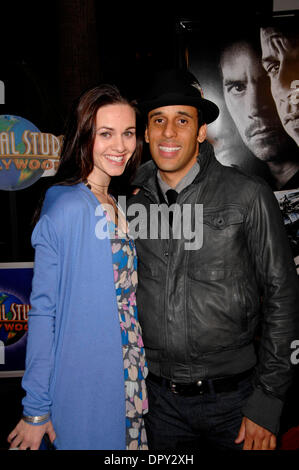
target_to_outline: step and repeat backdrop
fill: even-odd
[[[198,79],[204,90],[205,97],[217,103],[220,109],[220,117],[208,127],[208,138],[214,146],[216,157],[222,164],[237,167],[246,172],[266,180],[273,190],[279,203],[297,268],[299,273],[299,44],[298,11],[291,11],[287,15],[255,16],[237,20],[224,18],[222,24],[185,18],[178,20],[181,61]],[[0,234],[0,376],[19,376],[24,369],[26,338],[34,255],[30,241],[34,211],[42,191],[58,167],[62,141],[58,117],[51,107],[52,101],[42,94],[39,88],[33,86],[27,68],[21,65],[0,75],[0,199],[2,224]]]

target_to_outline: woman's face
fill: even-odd
[[[129,104],[114,104],[102,106],[97,112],[95,125],[96,129],[93,150],[93,155],[94,167],[90,175],[91,179],[98,181],[108,181],[114,176],[118,176],[122,174],[128,161],[134,152],[136,147],[136,115],[134,110]]]

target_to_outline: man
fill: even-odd
[[[273,179],[273,190],[292,189],[299,187],[299,151],[297,145],[285,132],[279,119],[271,93],[269,79],[261,64],[261,54],[253,42],[246,39],[233,41],[222,50],[220,61],[225,102],[232,118],[244,143],[256,157],[267,164]]]
[[[286,28],[278,25],[261,28],[261,37],[262,57],[263,65],[271,81],[271,89],[281,121],[286,131],[294,140],[299,146],[299,42],[298,24],[295,19],[289,19]]]
[[[146,137],[153,160],[144,164],[133,184],[139,189],[129,202],[127,213],[133,227],[136,210],[142,236],[136,237],[139,285],[137,293],[137,300],[149,370],[148,382],[149,410],[146,426],[150,449],[212,448],[223,449],[274,449],[283,399],[291,380],[290,344],[298,335],[298,282],[277,203],[271,190],[266,184],[244,175],[236,169],[222,166],[214,157],[212,146],[206,140],[207,125],[218,117],[218,110],[215,104],[203,98],[201,89],[193,76],[182,70],[171,70],[158,73],[152,80],[152,86],[140,102],[140,108],[147,118]],[[150,231],[155,221],[151,220],[152,207],[165,207],[165,201],[171,204],[169,189],[178,191],[169,237],[150,237]],[[191,208],[192,217],[182,221],[191,226],[185,233],[191,233],[198,220],[199,208],[203,207],[202,243],[194,249],[187,248],[184,236],[179,237],[177,228],[185,209]],[[259,362],[256,357],[254,339],[259,321],[262,320],[262,335],[259,347]],[[167,214],[162,209],[159,224]]]

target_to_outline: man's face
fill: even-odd
[[[260,59],[250,45],[244,42],[237,42],[225,50],[222,56],[220,65],[222,70],[224,96],[227,107],[233,119],[242,139],[247,147],[251,150],[256,157],[264,161],[273,161],[281,159],[285,149],[285,146],[289,144],[289,139],[282,127],[275,108],[275,104],[270,93],[270,85],[269,80],[262,67]]]
[[[299,86],[299,33],[297,38],[288,38],[274,28],[261,28],[262,64],[271,80],[271,89],[281,121],[286,131],[295,141],[299,146],[299,93],[295,91]]]
[[[199,151],[199,143],[204,141],[206,136],[206,125],[201,126],[198,130],[198,112],[196,108],[192,106],[179,105],[175,106],[167,106],[154,109],[148,113],[148,123],[145,135],[145,139],[149,144],[151,155],[162,175],[168,175],[178,183],[194,164]]]

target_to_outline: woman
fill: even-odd
[[[27,395],[23,398],[24,416],[8,437],[12,449],[39,449],[43,436],[47,434],[57,449],[146,449],[146,437],[142,419],[147,407],[146,391],[144,378],[147,372],[140,328],[137,317],[135,294],[137,280],[135,247],[128,237],[125,218],[109,192],[110,180],[123,174],[129,175],[137,166],[141,158],[142,138],[137,134],[136,113],[134,105],[123,98],[114,86],[102,85],[88,91],[80,98],[66,132],[59,168],[52,187],[47,191],[40,216],[32,235],[32,242],[35,249],[35,264],[31,298],[25,374],[22,383]],[[102,233],[97,229],[103,227]]]

